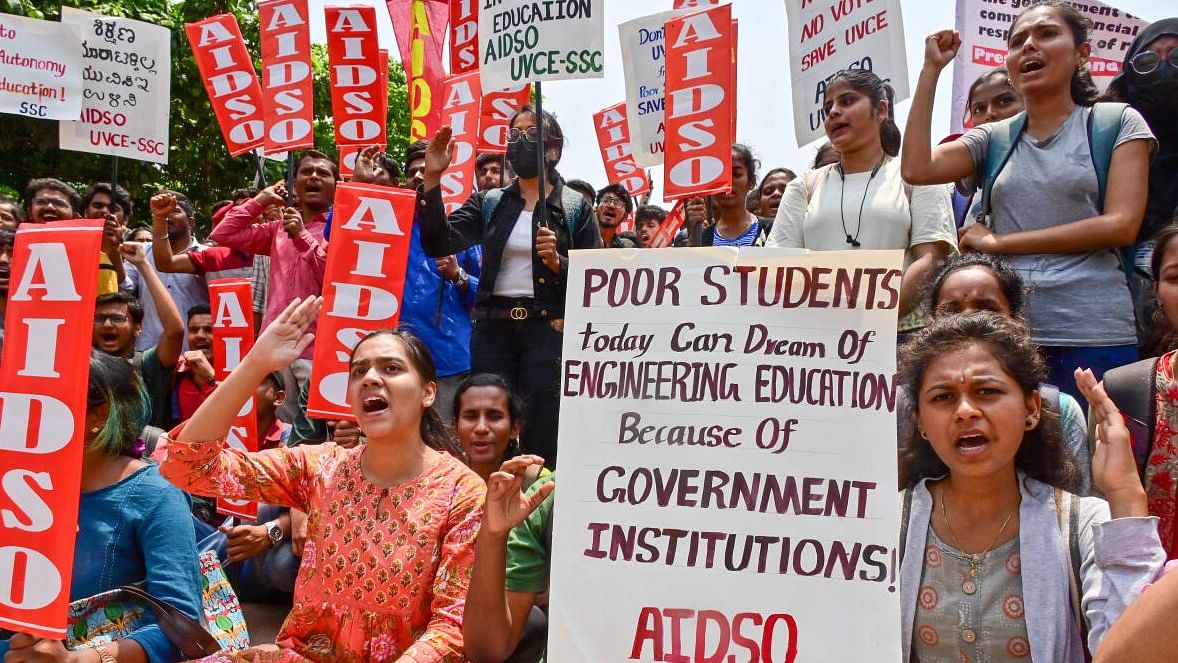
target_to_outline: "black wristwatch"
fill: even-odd
[[[265,525],[272,548],[276,547],[281,544],[285,537],[284,533],[280,527],[277,520],[273,520],[266,523]]]

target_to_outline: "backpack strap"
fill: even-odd
[[[1088,625],[1082,611],[1082,587],[1081,568],[1082,562],[1079,543],[1079,496],[1063,491],[1057,488],[1054,493],[1057,510],[1057,518],[1062,534],[1068,542],[1069,596],[1072,615],[1079,630],[1085,662],[1091,663],[1092,655],[1088,647]]]
[[[807,171],[803,173],[804,192],[807,204],[809,203],[810,199],[818,197],[829,173],[837,164],[828,164],[817,169]]]
[[[975,221],[989,227],[992,190],[994,182],[1008,161],[1019,139],[1026,129],[1027,119],[1025,110],[1014,116],[1009,123],[997,124],[991,132],[984,162],[981,204]]]
[[[1098,200],[1098,210],[1103,214],[1109,168],[1116,140],[1120,133],[1123,115],[1129,104],[1121,103],[1095,103],[1088,117],[1087,128],[1087,135],[1092,162],[1097,176],[1099,189]]]
[[[1111,369],[1104,373],[1103,380],[1104,389],[1121,410],[1129,419],[1128,426],[1130,430],[1133,451],[1140,478],[1144,479],[1146,463],[1153,444],[1156,420],[1156,370],[1157,358],[1147,358],[1133,363]],[[1090,423],[1090,447],[1094,442],[1094,429]]]

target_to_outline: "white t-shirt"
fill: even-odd
[[[911,204],[900,174],[900,159],[887,159],[873,179],[870,171],[850,174],[841,179],[837,167],[809,171],[791,181],[784,193],[766,246],[775,247],[805,248],[813,250],[849,250],[857,248],[865,250],[905,249],[905,267],[912,260],[908,249],[919,244],[937,242],[956,248],[956,235],[949,188],[940,185],[911,187]],[[806,190],[808,172],[819,173],[811,193]],[[847,242],[848,233],[861,245],[856,248]],[[842,212],[840,217],[840,192]]]
[[[521,211],[504,247],[500,264],[493,291],[494,296],[511,297],[534,297],[533,266],[533,257],[534,253],[532,227],[533,212]]]

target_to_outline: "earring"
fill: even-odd
[[[927,441],[929,439],[926,434],[925,431],[921,430],[919,432],[921,438]]]
[[[1034,416],[1028,416],[1026,420],[1026,428],[1031,429],[1036,424],[1037,420]]]

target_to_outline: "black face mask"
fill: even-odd
[[[1153,122],[1171,122],[1174,115],[1178,114],[1178,68],[1163,62],[1157,70],[1147,75],[1135,75],[1130,78],[1127,86],[1128,100]]]
[[[538,144],[522,138],[518,141],[507,145],[506,156],[513,170],[522,178],[534,178],[538,176]]]

